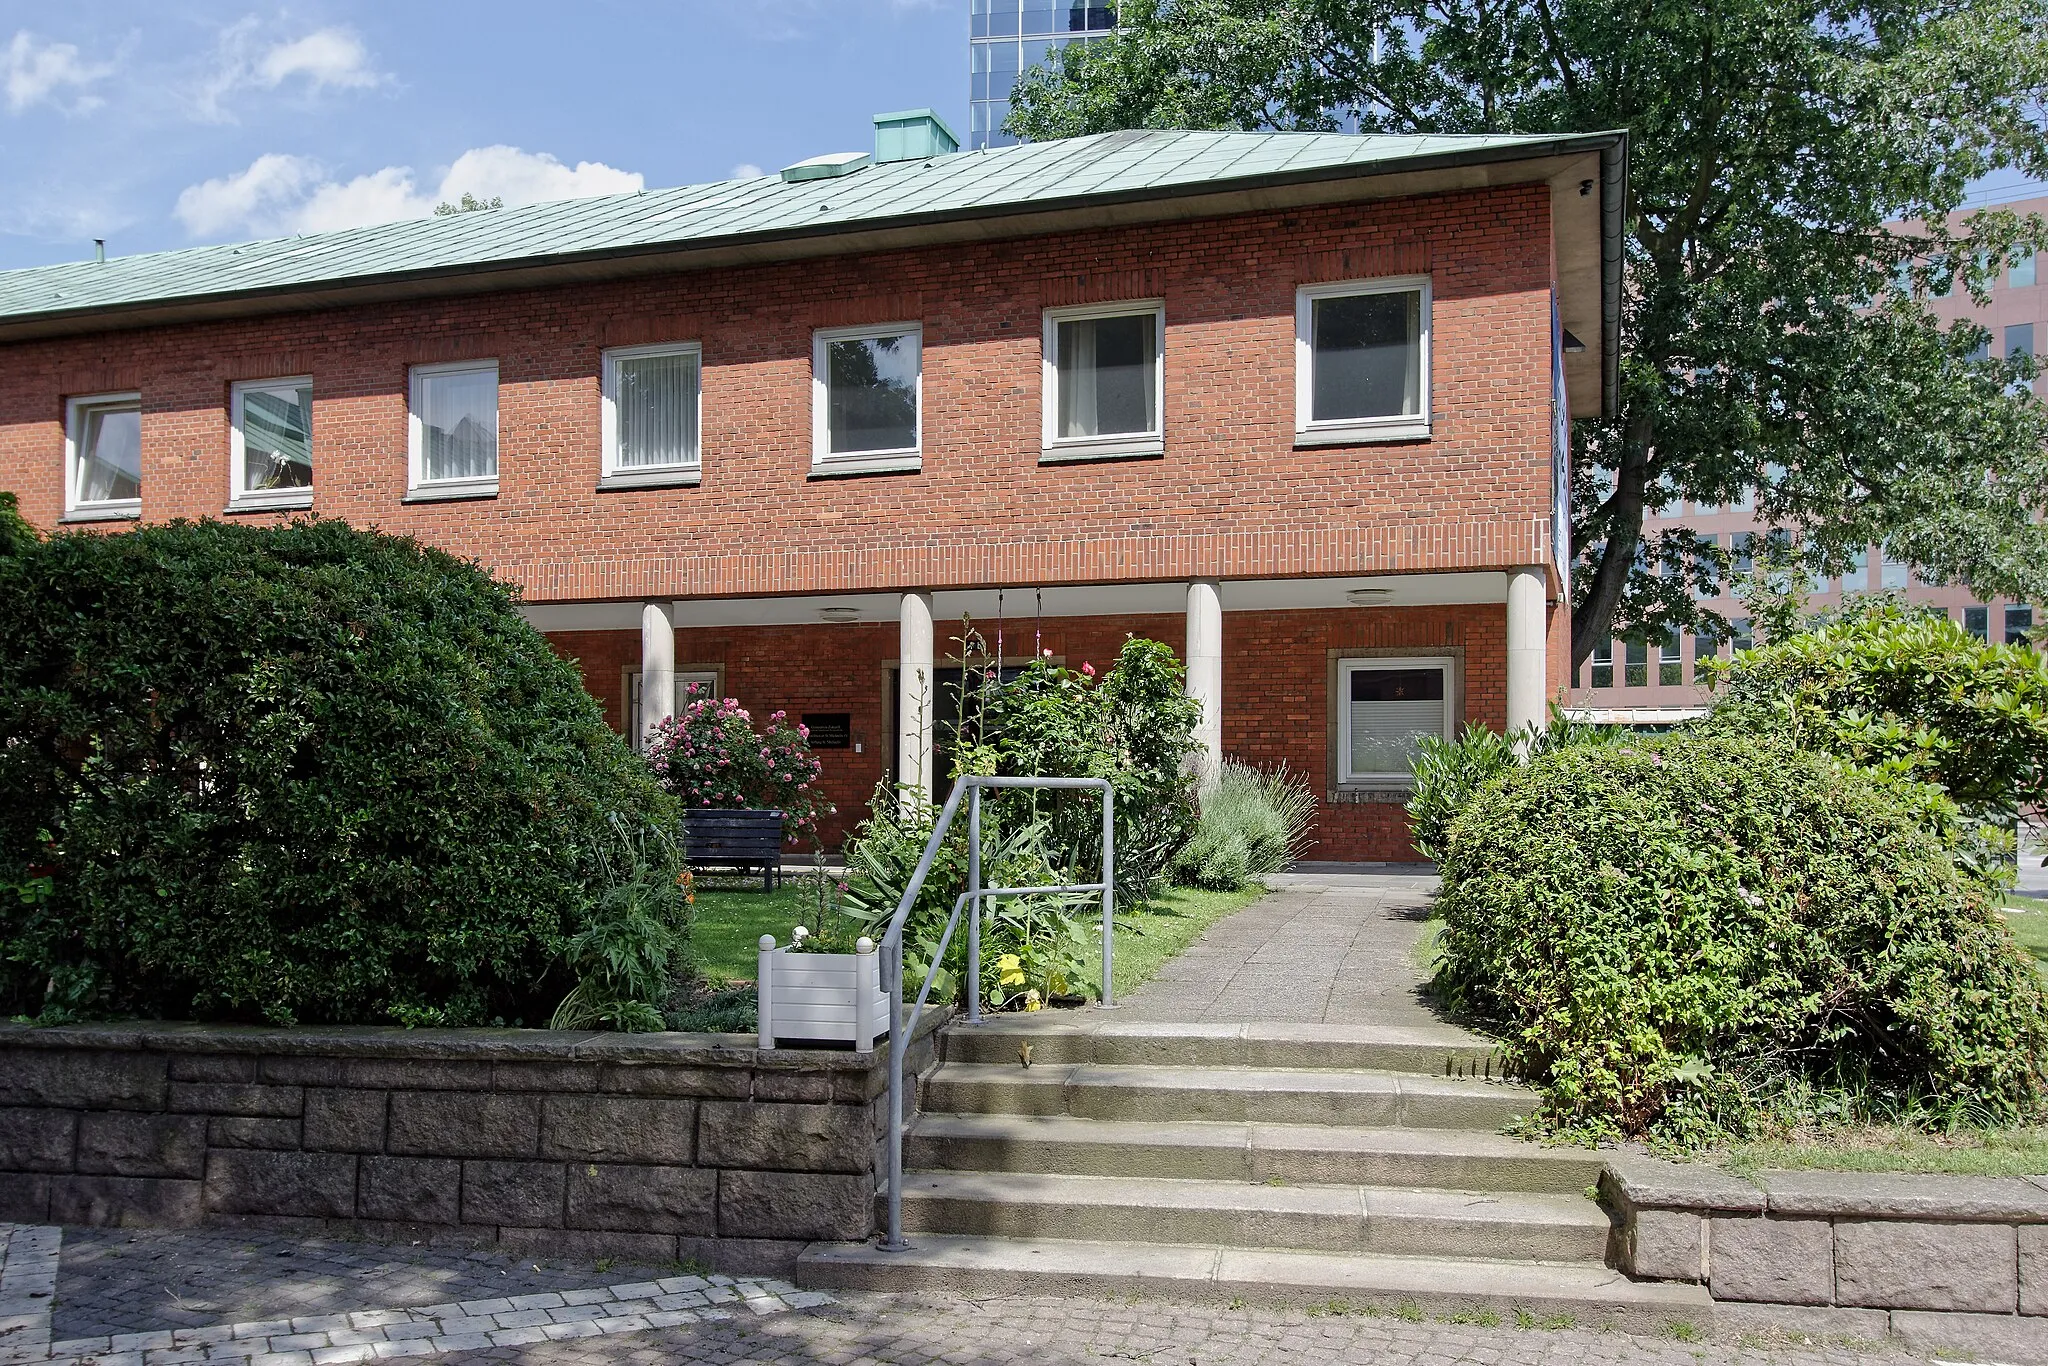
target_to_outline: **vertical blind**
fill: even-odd
[[[1446,727],[1445,670],[1439,666],[1416,668],[1358,668],[1348,674],[1348,776],[1408,774],[1422,735],[1444,735]]]
[[[662,466],[694,466],[699,463],[698,400],[700,361],[696,354],[676,353],[618,358],[615,371],[615,396],[617,431],[617,465],[622,468]]]
[[[428,481],[489,477],[497,474],[497,376],[495,368],[420,375],[420,419],[424,435],[423,476]]]
[[[243,398],[244,491],[305,488],[311,487],[311,386],[297,386],[288,388],[244,391]]]

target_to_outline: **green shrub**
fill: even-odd
[[[674,919],[672,855],[631,832],[674,829],[675,805],[610,729],[569,665],[519,615],[514,594],[472,565],[399,538],[316,520],[275,528],[179,523],[119,534],[9,540],[0,567],[0,957],[0,1010],[52,1019],[71,1014],[302,1022],[541,1023],[576,982],[571,946],[585,969],[604,953],[590,933],[624,915]],[[617,980],[591,988],[619,1007]]]
[[[1892,600],[1876,599],[1810,629],[1738,654],[1718,672],[1715,722],[1734,728],[1783,727],[1803,745],[1825,749],[1863,765],[1938,783],[1970,819],[2010,827],[2020,808],[2048,805],[2048,658],[2024,645],[1987,645],[1945,616],[1918,611]]]
[[[1433,862],[1443,857],[1451,824],[1488,781],[1532,758],[1574,746],[1617,742],[1628,733],[1622,728],[1573,722],[1553,703],[1547,728],[1538,732],[1519,732],[1510,738],[1472,722],[1455,741],[1433,736],[1421,736],[1418,755],[1412,766],[1413,786],[1407,808],[1415,848]]]
[[[1219,890],[1236,890],[1263,876],[1279,872],[1304,851],[1317,808],[1316,797],[1305,781],[1282,768],[1269,774],[1237,761],[1225,760],[1214,785],[1201,796],[1200,817],[1193,835],[1169,863],[1169,873],[1179,884]]]
[[[2041,1115],[2048,1014],[2040,979],[1998,919],[1991,888],[1959,867],[1940,835],[1954,811],[1938,790],[1796,748],[1779,736],[1708,732],[1567,748],[1503,772],[1451,824],[1443,872],[1440,992],[1506,1036],[1511,1062],[1544,1087],[1542,1126],[1581,1136],[1651,1135],[1682,1143],[1755,1130],[1802,1092],[1857,1093],[1876,1108],[1999,1123]]]

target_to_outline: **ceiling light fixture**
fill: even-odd
[[[1354,605],[1375,605],[1378,599],[1391,595],[1394,590],[1387,588],[1377,588],[1367,587],[1348,590],[1345,595],[1348,602]]]
[[[854,606],[828,606],[819,609],[818,614],[823,620],[833,623],[848,623],[858,621],[861,616],[861,609]]]

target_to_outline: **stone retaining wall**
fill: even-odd
[[[886,1099],[886,1047],[872,1054],[755,1047],[751,1035],[613,1035],[515,1030],[293,1029],[146,1025],[0,1029],[0,1221],[131,1226],[224,1223],[495,1244],[516,1250],[662,1261],[694,1256],[734,1270],[783,1270],[810,1239],[865,1239],[872,1231]],[[930,1013],[908,1060],[913,1077],[929,1064],[942,1011]]]
[[[1829,1334],[1880,1339],[1892,1334],[1918,1346],[1960,1348],[2029,1360],[2048,1360],[2048,1178],[1771,1170],[1747,1180],[1716,1168],[1617,1155],[1602,1182],[1602,1193],[1617,1218],[1614,1264],[1634,1278],[1703,1283],[1722,1306],[1755,1306],[1751,1321],[1804,1325]]]

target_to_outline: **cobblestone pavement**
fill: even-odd
[[[1192,1306],[1116,1298],[986,1297],[804,1293],[777,1281],[694,1275],[684,1269],[555,1262],[419,1247],[209,1231],[62,1230],[0,1227],[6,1259],[0,1281],[0,1362],[15,1366],[344,1366],[415,1356],[448,1363],[516,1362],[524,1366],[665,1366],[669,1363],[830,1363],[835,1366],[1136,1361],[1166,1366],[1485,1363],[1490,1366],[1893,1366],[1921,1359],[1873,1345],[1746,1341],[1708,1343],[1512,1323],[1450,1322],[1355,1312],[1345,1307]]]

